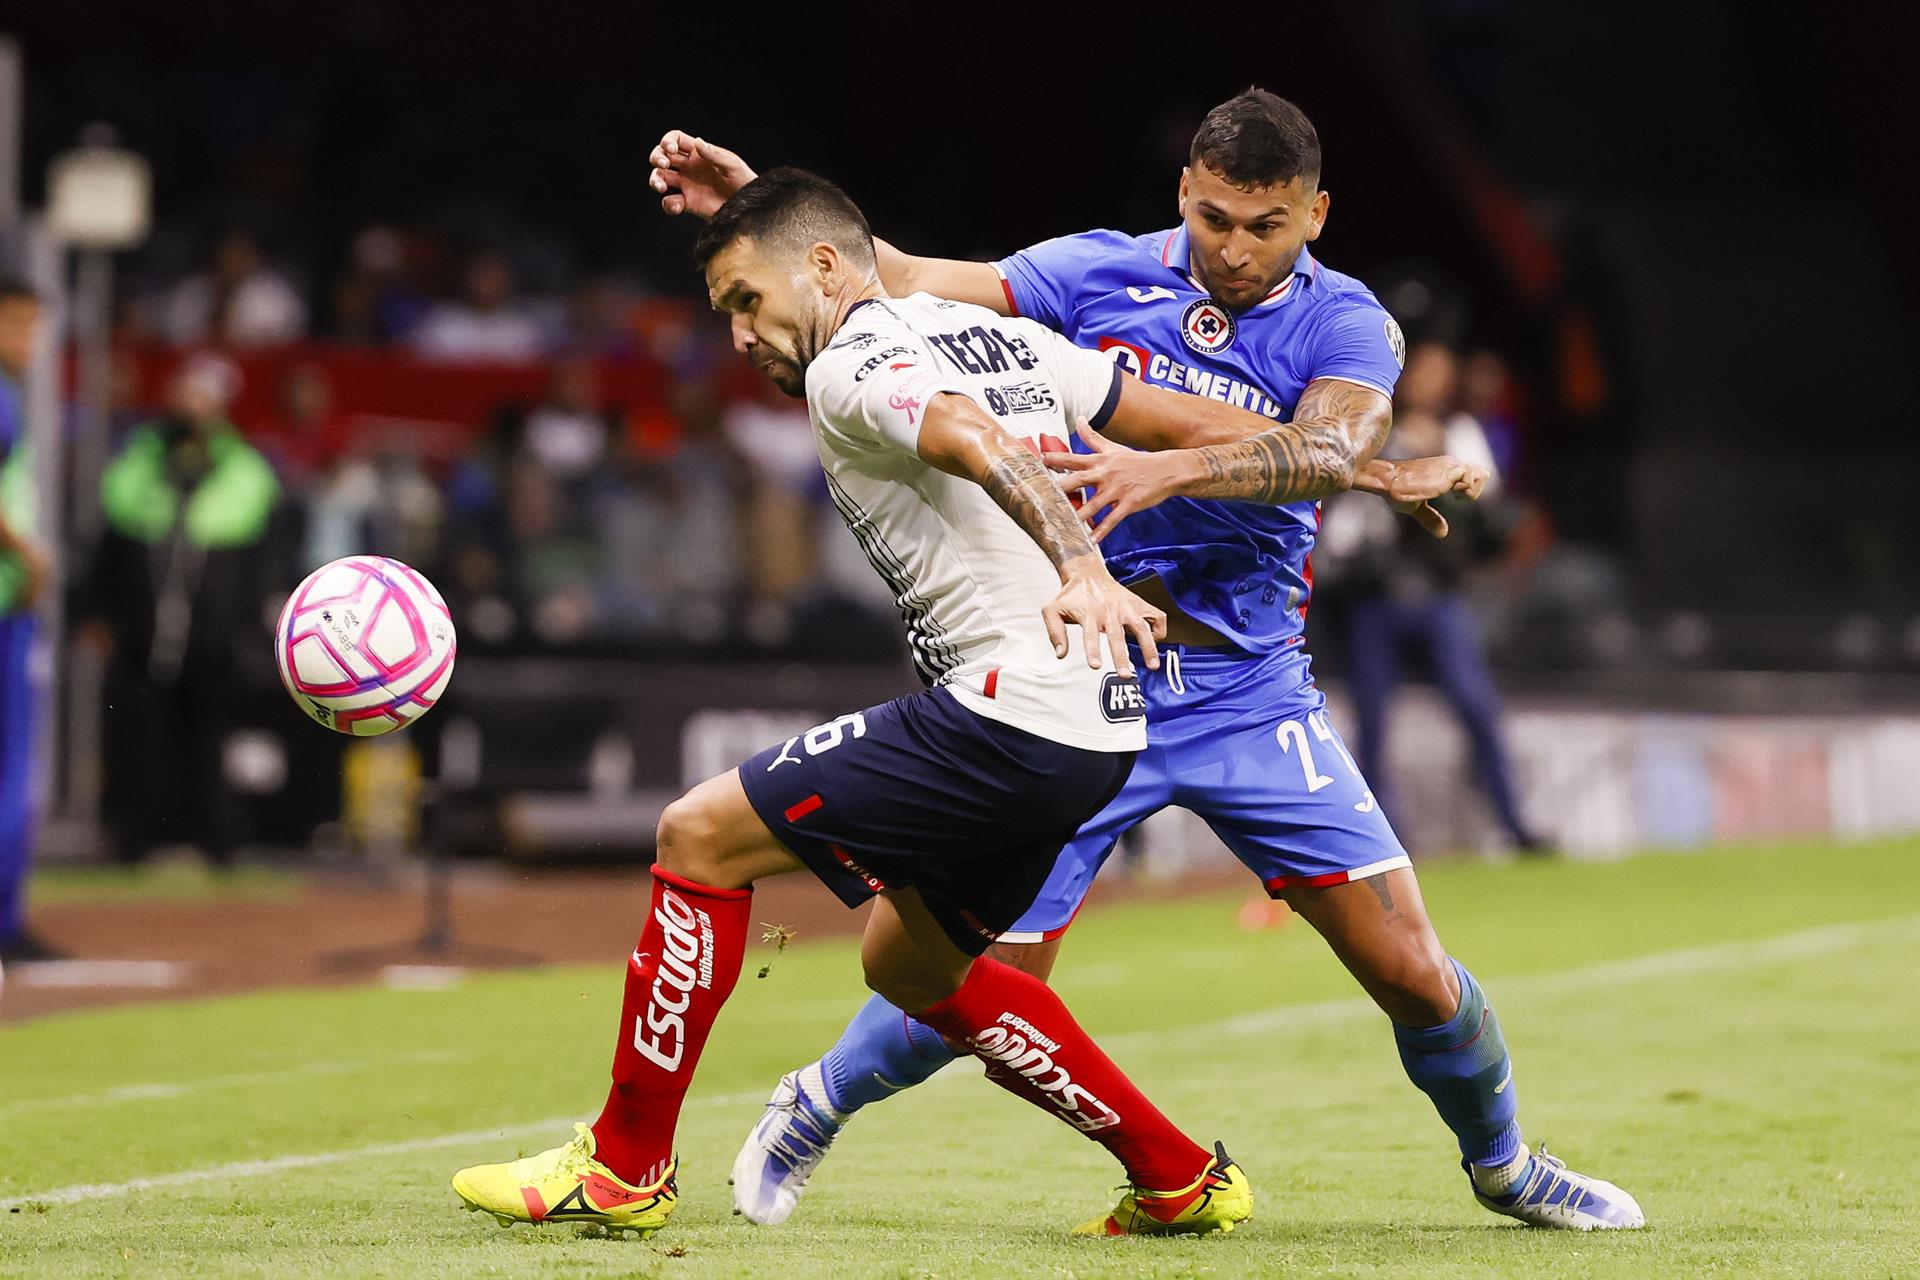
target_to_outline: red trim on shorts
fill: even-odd
[[[1049,930],[1040,931],[1038,939],[1034,941],[1015,941],[1010,945],[1035,945],[1039,942],[1050,942],[1061,938],[1072,926],[1085,902],[1084,897],[1065,924]],[[1024,933],[1032,931],[1008,930],[1009,933]],[[1000,938],[1005,941],[1005,933]]]
[[[1320,887],[1343,884],[1351,880],[1351,874],[1347,871],[1340,871],[1309,877],[1293,877],[1281,876],[1268,879],[1263,882],[1269,895],[1277,897],[1282,890],[1293,887]]]
[[[991,668],[986,675],[983,687],[983,696],[989,699],[996,697],[998,675],[1000,668]]]
[[[823,799],[819,794],[815,793],[787,808],[784,812],[785,819],[789,822],[796,822],[823,807]]]
[[[871,891],[878,893],[887,887],[882,881],[859,864],[838,844],[829,843],[827,847],[836,860],[849,872],[862,880]]]
[[[1412,867],[1411,859],[1403,854],[1380,861],[1349,869],[1307,877],[1278,876],[1262,881],[1270,897],[1279,897],[1282,890],[1293,887],[1323,887],[1343,884],[1359,879],[1367,879],[1396,869]]]
[[[1009,281],[1004,273],[998,273],[1000,283],[1012,317],[1020,317],[1020,311]]]

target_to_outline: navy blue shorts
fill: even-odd
[[[1033,904],[1063,846],[1119,792],[1133,766],[1134,753],[1097,752],[1066,746],[964,709],[947,691],[934,688],[838,718],[752,757],[737,770],[750,802],[769,830],[851,908],[883,889],[913,887],[956,945],[977,956]]]

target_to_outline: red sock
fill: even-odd
[[[742,965],[750,918],[751,889],[717,889],[687,881],[654,866],[652,908],[628,966],[610,1094],[593,1128],[597,1157],[626,1182],[644,1187],[658,1178],[672,1156],[677,1117],[714,1020],[735,985]]]
[[[1056,994],[1036,978],[1004,964],[983,957],[975,962],[960,990],[917,1017],[986,1062],[990,1080],[1081,1130],[1120,1159],[1134,1185],[1166,1192],[1187,1187],[1211,1164],[1211,1154],[1184,1136],[1137,1088],[1077,1024]]]

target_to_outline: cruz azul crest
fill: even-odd
[[[1190,304],[1183,313],[1181,325],[1182,337],[1188,347],[1201,354],[1210,355],[1219,353],[1231,346],[1236,335],[1236,323],[1231,313],[1212,299],[1200,299]]]

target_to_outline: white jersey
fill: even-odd
[[[1037,324],[924,294],[858,303],[806,373],[806,397],[820,458],[836,505],[873,566],[887,582],[907,623],[910,650],[918,672],[976,713],[1066,745],[1097,751],[1138,751],[1146,746],[1144,702],[1135,679],[1088,666],[1082,631],[1069,627],[1069,656],[1056,658],[1040,611],[1060,590],[1059,576],[1046,555],[979,485],[929,466],[915,452],[924,409],[938,393],[966,395],[1037,452],[1066,450],[1076,417],[1102,425],[1119,397],[1119,366]]]

